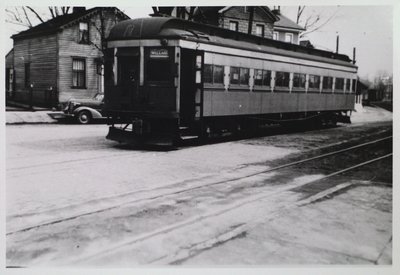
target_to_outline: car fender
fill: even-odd
[[[101,113],[98,111],[92,108],[84,106],[80,106],[82,107],[79,107],[74,110],[74,114],[75,116],[81,111],[86,110],[90,112],[92,116],[92,118],[101,118],[103,117]]]

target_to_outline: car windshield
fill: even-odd
[[[104,95],[105,94],[96,94],[94,98],[94,99],[99,101],[103,101]]]

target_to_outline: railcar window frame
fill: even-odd
[[[333,89],[332,87],[333,85],[333,77],[329,76],[323,76],[323,80],[322,81],[323,83],[322,92],[328,93],[332,93]],[[329,80],[327,84],[325,80]]]
[[[320,92],[321,80],[321,76],[319,75],[309,74],[308,83],[308,91],[311,92]],[[315,82],[318,85],[314,85]],[[314,80],[318,79],[317,80],[317,81]],[[310,84],[313,83],[313,85]]]
[[[292,92],[305,92],[306,90],[306,82],[307,78],[306,74],[302,73],[293,73],[292,86]],[[295,87],[295,82],[296,84],[301,84]]]
[[[209,64],[204,64],[203,75],[203,80],[205,87],[221,88],[222,90],[224,87],[224,79],[225,75],[224,71],[224,67],[223,65]],[[207,71],[206,73],[206,69],[210,69],[210,71],[209,72]],[[216,75],[218,71],[219,75]],[[208,72],[210,75],[207,75]]]
[[[335,78],[334,92],[336,93],[338,91],[339,93],[343,93],[344,91],[344,78],[338,77]]]
[[[231,66],[230,68],[229,85],[229,89],[234,90],[242,90],[240,91],[246,90],[246,92],[250,92],[250,82],[249,84],[250,78],[250,68],[245,67]],[[234,74],[237,73],[237,79],[234,79]],[[231,81],[234,80],[234,82]]]
[[[350,86],[351,88],[351,79],[347,78],[345,80],[345,92],[350,93],[351,93]]]
[[[254,83],[253,90],[256,91],[270,91],[271,88],[272,72],[271,70],[259,69],[254,69]],[[257,72],[261,72],[261,78],[259,79],[257,79]],[[260,84],[259,84],[255,81],[259,80],[262,83]]]
[[[356,93],[356,79],[352,79],[352,86],[351,93]]]
[[[290,72],[282,71],[275,71],[275,80],[274,91],[289,92],[290,86]],[[285,76],[288,76],[283,78],[284,84],[287,82],[287,85],[280,85],[281,83],[277,80],[283,79],[280,77],[279,77],[282,73],[284,77]]]

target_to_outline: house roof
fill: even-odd
[[[287,29],[291,29],[299,31],[305,31],[305,29],[291,20],[285,16],[279,13],[275,13],[279,20],[274,23],[274,28],[280,29],[278,28]]]
[[[266,6],[259,6],[260,9],[274,22],[280,19]],[[227,11],[228,10],[234,6],[226,6],[221,8],[218,11],[218,13],[223,13]]]
[[[14,49],[13,48],[6,54],[6,58],[10,55],[14,53]]]
[[[18,33],[10,37],[16,39],[47,34],[53,33],[65,27],[80,21],[81,20],[89,17],[95,14],[101,10],[106,10],[108,9],[115,10],[117,14],[121,16],[126,19],[129,19],[129,17],[117,8],[113,7],[95,7],[90,9],[76,12],[69,14],[62,15],[44,22],[29,29]]]

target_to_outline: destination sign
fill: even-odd
[[[150,58],[168,58],[169,56],[168,50],[166,49],[151,49],[150,52]]]

